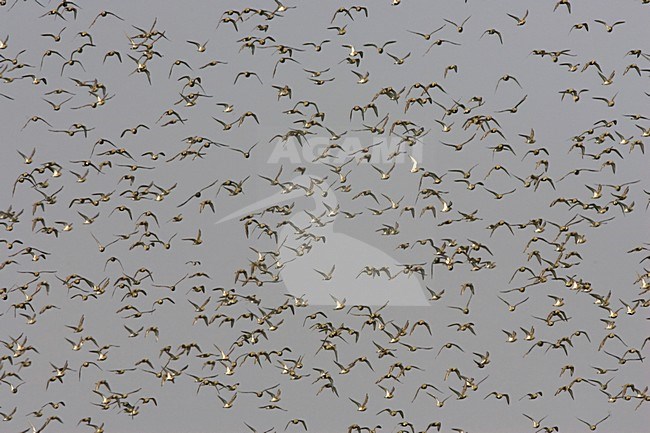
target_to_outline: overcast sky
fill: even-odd
[[[93,431],[78,420],[89,417],[108,432],[248,431],[244,421],[259,430],[283,431],[291,419],[303,419],[311,432],[345,432],[352,423],[397,432],[405,421],[421,432],[433,421],[471,433],[535,431],[524,413],[566,432],[589,430],[577,417],[592,424],[612,414],[597,431],[641,432],[650,422],[646,406],[637,398],[609,403],[597,382],[576,382],[569,393],[554,393],[577,377],[609,383],[607,392],[616,396],[625,384],[646,389],[649,370],[629,352],[623,365],[604,351],[621,357],[630,347],[640,350],[648,333],[646,308],[635,300],[648,300],[635,279],[646,271],[648,251],[626,253],[650,240],[648,228],[648,156],[630,142],[648,142],[648,21],[650,9],[639,1],[571,0],[571,11],[553,1],[514,1],[404,0],[395,7],[387,0],[372,2],[363,10],[334,14],[350,2],[290,2],[270,19],[256,13],[222,15],[226,10],[277,9],[274,1],[175,2],[151,1],[109,5],[111,14],[93,21],[106,5],[95,1],[80,3],[77,14],[49,4],[18,0],[0,8],[0,84],[2,211],[23,212],[13,226],[6,218],[1,239],[23,241],[2,252],[2,260],[16,260],[1,269],[0,354],[11,357],[18,337],[39,350],[1,361],[0,413],[16,412],[11,420],[0,422],[0,431],[21,432],[58,415],[43,431]],[[212,371],[195,349],[172,360],[160,350],[196,341],[203,353],[226,351],[243,333],[261,328],[269,338],[233,349],[231,360],[253,351],[291,349],[258,365],[242,356],[232,376],[219,361]],[[432,335],[422,326],[398,341],[421,348],[412,352],[347,311],[356,303],[378,307],[388,302],[381,314],[389,331],[426,320]],[[309,326],[318,321],[361,331],[358,341],[345,331],[334,340],[341,365],[366,355],[374,371],[359,363],[347,374],[340,374],[332,351],[318,350],[325,335]],[[234,274],[259,258],[255,251],[280,251],[281,271],[269,253],[264,260],[278,281],[256,271],[264,285],[234,283]],[[232,326],[219,321],[251,312],[261,315],[303,294],[310,306],[271,316],[270,323],[240,319]],[[105,294],[82,302],[82,292],[61,282],[74,273],[96,284],[110,279]],[[135,71],[145,45],[133,49],[128,38],[152,30],[158,31],[146,67],[151,76]],[[107,359],[76,373],[83,362],[98,360],[92,340],[75,352],[66,338],[76,343],[83,336],[92,336],[100,346],[111,345]],[[94,384],[107,379],[113,393],[134,393],[103,411]],[[418,367],[379,384],[396,393],[388,400],[375,382],[397,361]],[[244,300],[217,309],[221,292],[216,287],[261,299],[260,308]],[[463,381],[444,373],[452,367],[481,385],[464,399],[455,399]],[[157,202],[151,194],[135,202],[129,192],[151,184],[172,191]],[[218,142],[182,159],[187,136]],[[610,310],[619,310],[614,330],[604,329],[609,312],[593,302],[611,292]],[[477,271],[457,249],[474,241],[487,246],[468,255],[482,258]],[[292,380],[278,366],[301,357],[303,378]],[[277,404],[248,393],[277,385],[283,391]],[[584,236],[585,243],[566,241],[560,260],[554,246],[532,238],[561,243],[570,231]],[[104,105],[74,80],[103,83]],[[564,349],[547,344],[524,355],[536,341],[554,342],[583,330]],[[505,292],[534,282],[528,271],[511,276],[522,265],[549,280],[520,291]],[[113,192],[108,202],[72,205],[72,199]],[[209,299],[203,315],[225,314],[206,327],[189,301],[199,306]],[[211,376],[232,388],[198,387],[193,377]],[[145,291],[132,298],[118,279],[126,274],[140,280],[131,286]],[[147,372],[186,368],[172,384]],[[329,371],[339,396],[322,387],[316,368]],[[287,193],[259,176],[272,179],[282,170],[278,180],[303,186]],[[50,253],[43,259],[11,255],[28,246]],[[53,160],[60,166],[61,177],[31,171]],[[446,402],[441,409],[423,391],[411,402],[420,384],[436,385],[427,391]],[[591,291],[570,290],[564,283],[569,278],[591,283]],[[569,319],[548,327],[542,319],[556,309]],[[421,265],[425,276],[400,274],[404,264]],[[63,187],[52,204],[33,210],[33,204]],[[598,208],[551,203],[558,198],[574,198]],[[544,232],[515,226],[536,219],[545,221]],[[67,360],[71,369],[61,381],[47,382]],[[66,401],[64,409],[45,408],[41,419],[30,413],[56,401]],[[387,268],[392,277],[362,274],[364,267]],[[244,181],[243,193],[231,194],[221,183]],[[150,242],[157,237],[171,248],[132,246],[137,241]],[[133,311],[115,312],[127,305],[154,312],[126,319]],[[472,116],[494,116],[487,124],[463,126]],[[75,161],[110,162],[100,173]],[[456,264],[451,268],[434,262],[437,249]],[[378,360],[373,342],[396,351]],[[258,212],[247,236],[241,218]],[[475,334],[457,331],[453,323],[472,323]],[[566,51],[557,61],[532,51]],[[400,94],[397,102],[377,93],[388,87]],[[404,419],[377,413],[386,408],[404,411]],[[527,187],[523,183],[531,175],[552,179]],[[280,138],[293,130],[305,133],[304,141]],[[164,288],[198,271],[206,274],[183,280],[174,292]],[[438,82],[428,95],[411,85]],[[367,411],[358,411],[350,398],[360,402],[369,394]],[[504,225],[493,232],[487,227],[502,220],[512,225],[514,236]],[[475,166],[468,180],[477,187],[468,190],[461,173]],[[479,369],[475,361],[488,351],[491,363]],[[201,94],[191,107],[181,97],[193,92]],[[535,340],[528,343],[522,330],[535,326]],[[233,407],[225,410],[218,396],[228,400],[237,392]],[[104,245],[135,232],[100,252],[93,235]],[[345,183],[331,168],[345,163]],[[492,391],[509,394],[510,403],[489,396]],[[293,206],[286,215],[268,210],[274,206]],[[215,185],[179,208],[189,197],[215,181]],[[517,331],[517,342],[507,344],[505,331]],[[426,171],[442,177],[440,184],[421,176]],[[566,364],[576,367],[573,377],[559,372]],[[136,417],[125,413],[126,403],[139,407]],[[86,317],[82,333],[71,331],[82,316]],[[211,199],[216,210],[198,208],[204,199]],[[16,179],[26,171],[34,177],[15,186]],[[429,290],[445,293],[441,300],[431,302]],[[319,52],[304,43],[328,41]],[[473,283],[475,295],[460,291],[464,283]],[[612,331],[621,339],[608,339],[602,351],[598,345]],[[566,89],[584,90],[576,103]],[[321,214],[337,208],[355,216]],[[555,307],[549,295],[564,298],[564,306]],[[158,340],[143,330],[154,326],[160,331]],[[449,341],[462,347],[436,353]],[[319,160],[327,144],[341,145]],[[381,54],[371,46],[393,41]],[[332,296],[347,305],[335,312]],[[306,316],[320,311],[327,316],[305,321]],[[147,357],[155,368],[133,364]],[[363,115],[352,108],[374,103]],[[512,304],[526,300],[512,312],[500,297]],[[98,218],[89,226],[78,213]],[[143,397],[155,397],[158,406],[143,403]],[[384,133],[371,133],[386,118]],[[583,217],[606,222],[595,228]],[[201,245],[182,239],[195,238],[201,229]],[[593,367],[616,369],[600,376]],[[36,149],[29,166],[17,151],[28,156]],[[476,210],[477,222],[461,220]],[[325,71],[314,82],[308,71]],[[460,144],[475,137],[459,150],[443,144]],[[583,138],[584,154],[572,144]],[[33,293],[46,280],[51,289]],[[289,85],[292,98],[277,93]],[[145,152],[165,153],[153,161]],[[284,410],[258,409],[274,403]],[[290,424],[286,431],[301,431],[302,426]],[[628,315],[623,303],[638,306]],[[233,126],[226,131],[213,117]],[[600,199],[589,192],[601,185]],[[176,303],[153,303],[168,296]],[[544,262],[528,255],[537,249]],[[89,170],[85,183],[75,177]],[[551,265],[558,278],[542,270]],[[72,94],[47,94],[61,88]],[[56,227],[57,237],[41,227]],[[564,177],[574,169],[592,169]],[[281,54],[278,44],[294,50]],[[571,28],[586,22],[589,30]],[[525,142],[533,129],[535,143]],[[542,391],[534,401],[525,395]]]

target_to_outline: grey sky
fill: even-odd
[[[648,115],[648,71],[623,73],[631,63],[648,70],[649,58],[626,55],[631,49],[647,52],[649,7],[638,1],[571,1],[571,14],[553,1],[445,1],[403,0],[398,7],[385,0],[368,3],[369,18],[353,10],[353,20],[341,13],[329,24],[337,8],[361,3],[305,1],[268,21],[256,14],[234,26],[219,21],[225,9],[276,9],[275,1],[203,2],[138,1],[134,4],[83,2],[76,16],[38,18],[56,5],[22,1],[0,8],[0,40],[10,37],[2,55],[33,66],[11,71],[11,62],[3,62],[0,101],[2,131],[0,208],[25,211],[1,238],[25,243],[2,251],[2,262],[27,245],[52,254],[34,263],[24,254],[0,271],[0,287],[8,292],[0,307],[0,338],[7,343],[22,334],[38,350],[1,363],[0,373],[17,372],[0,383],[0,413],[18,409],[12,421],[0,422],[0,431],[20,432],[57,414],[66,424],[50,423],[44,431],[93,431],[78,420],[89,416],[108,432],[248,431],[243,421],[260,430],[283,431],[289,419],[304,419],[310,432],[339,432],[356,423],[390,432],[405,428],[381,409],[400,409],[417,432],[440,420],[444,432],[458,427],[470,433],[534,431],[523,412],[565,432],[589,430],[576,417],[593,423],[612,413],[597,431],[640,432],[650,423],[645,404],[635,411],[639,398],[609,402],[596,383],[574,383],[574,397],[556,391],[577,377],[611,382],[606,392],[617,395],[625,383],[646,389],[649,376],[645,361],[620,364],[597,347],[609,331],[624,340],[609,339],[604,350],[617,355],[641,346],[648,335],[647,309],[640,304],[633,316],[619,310],[615,331],[604,330],[607,311],[598,307],[589,293],[573,291],[547,273],[548,281],[519,292],[501,293],[530,283],[528,272],[510,278],[520,265],[541,272],[548,264],[526,256],[535,248],[551,265],[559,256],[542,241],[525,246],[536,235],[552,242],[561,226],[577,215],[610,222],[594,229],[585,220],[568,228],[586,236],[586,243],[566,242],[566,250],[581,254],[561,261],[577,265],[554,269],[558,277],[588,280],[595,295],[610,295],[611,310],[648,298],[634,281],[644,272],[644,253],[625,253],[648,241],[648,156],[620,142],[618,134],[648,143],[641,130],[650,127],[649,120],[625,117],[630,114]],[[346,375],[339,374],[332,352],[318,351],[323,335],[303,324],[306,316],[322,310],[335,328],[342,324],[360,331],[365,318],[346,314],[353,304],[384,305],[383,319],[401,327],[424,319],[432,327],[431,337],[422,326],[399,342],[434,349],[411,351],[366,324],[357,342],[343,330],[344,340],[334,339],[341,365],[366,355],[375,371],[360,363]],[[292,349],[259,366],[242,357],[232,376],[218,361],[212,372],[195,350],[166,365],[184,373],[163,386],[144,364],[120,376],[109,370],[129,369],[147,357],[159,372],[170,358],[159,350],[195,341],[205,353],[228,348],[245,331],[263,328],[269,339],[234,349],[231,359],[251,351]],[[377,151],[401,140],[387,130],[400,119],[428,132],[413,149],[405,145],[388,180],[366,162],[346,164],[351,192],[342,191],[339,176],[323,163],[342,165],[353,151],[378,141]],[[239,319],[234,326],[193,322],[197,314],[188,300],[199,305],[211,297],[204,314],[235,317],[258,308],[245,300],[218,309],[219,287],[258,297],[265,312],[303,293],[311,306],[271,317],[271,325]],[[314,107],[298,107],[306,116],[285,114],[300,100],[315,101],[325,117],[316,121],[343,136],[334,157],[313,163],[313,145],[321,150],[331,134],[318,125],[304,130],[313,133],[305,146],[270,138],[304,126],[294,121],[308,119]],[[470,238],[490,248],[470,254],[495,263],[496,268],[473,271],[462,254],[453,269],[431,264],[437,251],[415,241],[428,238],[440,249],[448,238],[467,246]],[[263,252],[279,249],[285,266],[277,283],[233,284],[234,273],[258,258],[249,246]],[[48,181],[46,195],[64,186],[55,203],[32,215],[32,204],[43,198],[27,181],[12,189],[16,178],[50,160],[62,165],[62,176],[35,175],[36,182]],[[436,103],[404,109],[411,84],[437,82],[445,90],[430,89],[432,99],[447,108],[480,96],[485,104],[447,117]],[[153,44],[157,54],[147,63],[152,85],[127,55],[137,56],[126,38],[152,26],[167,37]],[[100,370],[90,367],[44,387],[52,374],[50,363],[78,370],[81,363],[97,359],[92,341],[76,352],[67,341],[90,335],[102,346],[113,344]],[[11,307],[26,299],[18,288],[34,279],[23,271],[39,271],[51,287],[36,294],[31,304],[36,313],[47,304],[59,307],[38,315],[32,326]],[[585,186],[632,183],[621,207],[613,202],[605,213],[551,202],[561,196],[605,206],[619,193],[606,185],[596,201]],[[111,278],[105,295],[84,302],[57,279],[79,273],[95,283]],[[243,151],[258,143],[248,159],[226,147],[210,146],[202,158],[166,161],[188,146],[182,140],[198,135]],[[266,213],[255,218],[278,232],[278,242],[257,230],[246,238],[240,217],[274,205],[295,205],[290,216]],[[138,392],[122,400],[140,408],[133,418],[115,405],[103,412],[93,384],[105,378],[115,393]],[[134,285],[147,292],[124,300],[127,289],[113,286],[122,273],[119,263],[105,263],[112,256],[119,258],[128,276],[145,266],[154,276]],[[421,188],[435,188],[453,209],[444,213],[437,197],[417,198],[421,172],[412,173],[409,155],[416,156],[420,166],[443,177],[439,186],[425,178]],[[149,217],[149,229],[172,247],[130,248],[146,231],[134,221],[148,209],[156,214],[160,227]],[[356,277],[364,266],[387,267],[394,276],[403,264],[422,264],[427,276]],[[257,175],[273,178],[282,167],[281,181],[309,187],[309,176],[331,186],[324,198],[320,188],[286,194]],[[133,201],[121,192],[151,183],[174,190],[161,201]],[[276,43],[299,49],[271,75],[280,56],[270,39],[252,53],[238,39],[272,36]],[[110,99],[100,108],[71,109],[94,102],[87,89],[77,87],[71,79],[102,82]],[[380,384],[395,389],[395,397],[387,400],[375,382],[397,361],[421,368]],[[88,30],[94,42],[74,57],[84,64],[67,66],[61,75],[62,59],[52,54],[39,71],[43,51],[58,50],[65,58],[89,39],[77,33]],[[234,406],[225,410],[217,395],[230,400],[234,391],[198,386],[189,375],[212,376],[222,384],[237,384]],[[205,93],[192,108],[173,104],[199,87],[183,89],[181,76],[200,77]],[[612,147],[621,153],[582,157],[571,141],[602,119],[618,123],[583,135],[587,155]],[[540,348],[523,357],[535,341],[552,341],[584,329],[592,341],[573,336],[567,350]],[[472,126],[463,130],[463,123],[473,115],[493,115],[505,139]],[[380,116],[367,110],[364,121],[351,107],[369,104],[377,92],[389,86],[402,93],[397,103],[381,95],[375,102]],[[73,222],[73,230],[53,236],[31,229],[31,219],[40,215],[50,227],[57,221]],[[483,384],[458,401],[448,387],[460,390],[463,382],[444,373],[451,367]],[[319,228],[303,210],[317,215],[338,203],[343,212],[364,212],[353,219],[320,217],[329,223]],[[290,225],[275,227],[284,220],[326,241],[311,240],[312,251],[298,258],[289,248],[305,242]],[[270,398],[246,393],[280,384],[282,410],[259,410]],[[498,201],[480,185],[469,191],[454,171],[477,165],[470,179],[498,193],[517,190]],[[540,320],[556,308],[548,295],[564,297],[567,320],[550,327]],[[72,172],[87,170],[73,160],[112,161],[100,174],[91,168],[86,183],[77,183]],[[174,299],[137,320],[114,312],[129,303],[144,312],[163,296]],[[300,381],[282,374],[277,361],[304,357]],[[113,149],[108,143],[91,149],[100,137],[126,149],[143,169],[128,171],[134,161],[119,155],[97,155]],[[525,188],[518,178],[545,174],[536,162],[547,159],[549,183]],[[72,199],[115,190],[109,202],[69,206]],[[321,388],[315,368],[329,370],[340,398]],[[441,409],[423,392],[410,402],[422,383],[432,383],[442,391],[427,390],[441,399],[451,396]],[[57,113],[42,98],[59,103],[68,97],[44,94],[60,87],[75,94]],[[385,51],[401,58],[411,53],[402,66],[365,44],[393,41]],[[175,109],[185,122],[163,127],[157,121],[166,109]],[[124,325],[134,330],[158,326],[161,338],[129,337]],[[468,316],[449,306],[464,307],[470,297],[458,289],[468,281],[476,286]],[[233,123],[248,110],[257,115],[226,132],[212,117]],[[225,180],[242,181],[244,193],[232,196],[218,186]],[[358,68],[343,62],[349,52],[344,43],[364,52]],[[52,400],[67,403],[58,412],[48,407],[40,419],[28,414]],[[357,131],[387,116],[386,134]],[[513,227],[536,218],[546,220],[545,232]],[[615,70],[613,84],[604,86],[595,66],[579,72],[593,58],[606,78]],[[137,230],[136,234],[99,252],[91,232],[104,244]],[[314,84],[303,70],[327,70],[322,87]],[[161,288],[197,271],[210,275],[183,281],[174,292]],[[53,133],[77,123],[93,129],[87,134]],[[373,341],[396,350],[395,357],[377,358]],[[476,210],[480,221],[438,225]],[[217,184],[179,210],[176,206],[216,179]],[[515,236],[502,226],[491,236],[487,226],[501,220],[512,223]],[[534,56],[532,50],[565,51],[576,57]],[[490,364],[479,370],[472,353],[490,353]],[[559,91],[588,89],[577,103]],[[124,19],[105,17],[88,27],[103,7]],[[447,325],[473,322],[476,336]],[[276,86],[290,85],[293,97],[278,99]],[[398,222],[399,234],[385,237],[377,231]],[[600,170],[558,180],[576,167]],[[359,413],[349,398],[360,402],[369,393],[368,410]],[[180,239],[194,237],[200,227],[204,242],[196,247]],[[348,301],[343,311],[334,311],[330,295]],[[536,340],[527,343],[520,328],[536,328]],[[486,397],[492,391],[510,394],[511,403]],[[609,32],[595,20],[626,22]],[[75,325],[84,314],[84,332],[75,335],[66,325]],[[447,341],[461,345],[463,351],[438,352]],[[359,84],[351,70],[370,73],[368,84]],[[319,53],[302,44],[330,39]],[[34,163],[25,166],[16,150],[28,155],[35,148]],[[460,152],[440,144],[464,142],[477,134]],[[386,172],[394,162],[379,158],[372,165]],[[502,330],[517,330],[518,341],[509,345]],[[212,199],[216,210],[198,211],[202,199]],[[516,154],[490,150],[499,143],[508,143]],[[332,281],[324,281],[314,268],[327,272],[335,264]],[[529,299],[511,313],[498,296],[512,303]],[[459,22],[471,16],[460,33],[443,19]],[[40,35],[63,29],[61,43]],[[25,73],[47,78],[47,85],[34,85]],[[528,96],[515,113],[497,113]],[[444,25],[429,41],[407,31],[429,33]],[[456,42],[435,47],[423,55],[436,38]],[[132,209],[133,221],[124,213],[112,210],[121,204]],[[567,363],[576,367],[574,376],[558,374]],[[111,49],[121,52],[122,61],[103,58]],[[536,144],[527,144],[520,135],[535,131]],[[431,303],[426,287],[446,295]],[[520,16],[530,11],[523,27],[506,14]],[[381,204],[369,197],[351,198],[369,188]],[[389,203],[382,193],[401,204],[378,215]],[[438,215],[419,214],[426,205],[435,205]],[[141,155],[148,151],[166,153],[155,161]],[[592,97],[610,98],[617,94],[613,108]],[[185,41],[208,42],[203,53]],[[238,77],[241,71],[255,71],[261,79]],[[39,122],[22,127],[35,114],[53,126]],[[532,402],[520,397],[539,391],[544,395]],[[99,218],[87,226],[77,212]],[[598,376],[592,366],[619,370]],[[563,62],[580,63],[578,72],[569,72]],[[235,105],[232,113],[222,113],[221,101]],[[503,46],[496,35],[482,34],[490,28],[502,32]],[[326,28],[347,25],[345,36]],[[445,67],[456,64],[459,70],[444,77]],[[136,135],[121,131],[144,123]],[[414,206],[415,218],[401,211],[404,206]],[[19,369],[18,361],[32,359],[31,367]],[[191,67],[175,66],[169,75],[174,60],[186,61]],[[213,59],[228,63],[199,69]],[[155,396],[157,407],[137,399]],[[487,174],[498,163],[512,175],[498,171]],[[526,155],[543,146],[550,154]],[[132,186],[121,177],[128,173],[136,176]],[[588,21],[589,31],[569,29]],[[608,130],[614,139],[593,140]],[[435,119],[454,126],[446,133]],[[601,164],[615,160],[616,173]],[[183,222],[168,222],[182,212]],[[191,292],[203,284],[207,293]],[[9,388],[24,381],[16,394]],[[408,98],[423,96],[414,88]],[[621,212],[634,201],[633,212]],[[37,280],[24,293],[33,294]],[[269,24],[266,33],[254,27]],[[0,356],[13,353],[2,346]]]

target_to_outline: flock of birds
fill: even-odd
[[[650,54],[638,48],[590,59],[575,49],[534,49],[525,61],[536,63],[540,75],[563,72],[552,97],[563,106],[580,107],[579,115],[554,120],[572,131],[563,144],[539,124],[548,113],[525,73],[481,76],[482,95],[467,94],[458,82],[467,73],[461,49],[476,44],[489,56],[522,42],[537,18],[533,10],[503,10],[497,24],[486,26],[467,1],[449,2],[468,13],[454,17],[409,9],[409,0],[384,0],[365,5],[317,6],[329,12],[304,18],[303,3],[265,0],[262,6],[205,12],[215,16],[213,29],[185,28],[197,36],[179,39],[174,18],[151,17],[147,24],[132,22],[126,3],[109,12],[67,0],[51,6],[35,0],[1,1],[4,22],[21,12],[34,18],[18,30],[38,33],[39,46],[24,43],[24,34],[0,34],[0,109],[4,117],[3,191],[0,290],[0,431],[21,433],[126,431],[143,417],[136,431],[168,431],[155,420],[175,405],[200,400],[213,409],[194,420],[228,417],[242,432],[335,431],[354,433],[455,431],[625,431],[627,419],[648,420],[648,375],[644,368],[650,286],[648,225],[630,223],[650,206],[646,143],[650,134],[650,112],[625,112],[624,82],[650,108],[649,94],[639,90],[650,77]],[[552,14],[569,45],[582,35],[605,34],[607,38],[640,32],[608,10],[609,19],[588,19],[580,12],[586,1],[562,0],[534,4]],[[292,19],[312,35],[310,41],[282,36]],[[381,40],[349,35],[365,24],[392,36]],[[431,14],[431,29],[410,28],[410,16]],[[424,65],[423,82],[404,82],[412,64]],[[118,121],[120,111],[139,106],[128,124]],[[605,266],[620,257],[634,273]],[[373,24],[374,15],[399,17],[389,24]],[[466,414],[488,409],[478,426]],[[183,421],[187,431],[196,431],[192,419]],[[220,56],[234,42],[233,57]],[[31,112],[17,125],[15,113]],[[150,103],[163,94],[166,106]],[[649,13],[641,0],[638,14]]]

